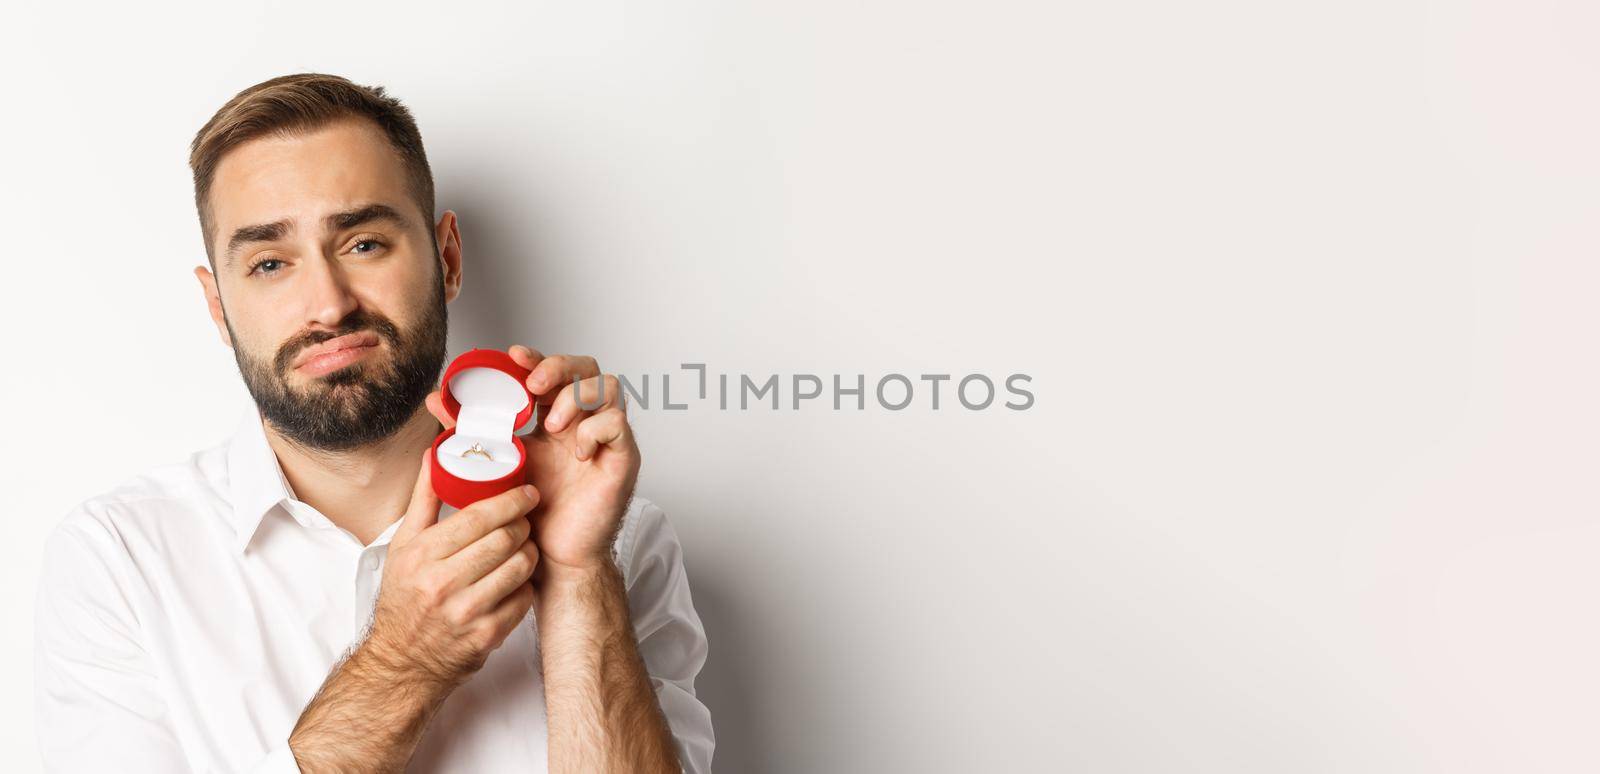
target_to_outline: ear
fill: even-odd
[[[452,210],[445,210],[436,227],[436,239],[440,250],[436,260],[440,261],[446,301],[451,301],[459,295],[462,282],[462,243],[456,215]]]
[[[224,315],[215,278],[206,266],[196,266],[194,272],[201,285],[210,314],[221,338],[223,344],[231,349],[233,345]]]

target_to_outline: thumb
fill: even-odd
[[[420,467],[410,502],[404,515],[402,523],[390,541],[403,543],[437,522],[441,503],[431,484],[432,447],[424,450]]]
[[[442,391],[436,390],[425,397],[425,404],[430,413],[438,420],[445,429],[453,428],[456,422],[449,414],[445,407],[442,396]]]

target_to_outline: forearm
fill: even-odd
[[[677,774],[681,771],[669,727],[662,714],[634,639],[622,576],[615,566],[606,561],[596,570],[546,572],[540,580],[536,605],[547,707],[549,766],[551,772],[655,772]]]
[[[405,669],[385,656],[383,649],[368,639],[350,653],[333,671],[303,712],[289,740],[290,747],[301,770],[309,774],[324,772],[403,772],[427,724],[453,686],[415,670]]]

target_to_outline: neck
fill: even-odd
[[[422,450],[430,445],[443,426],[420,404],[417,411],[397,432],[382,440],[357,449],[343,452],[330,452],[304,447],[279,434],[269,423],[265,423],[266,436],[297,499],[314,507],[336,525],[350,532],[364,545],[369,545],[388,527],[403,516],[419,473],[418,464]]]

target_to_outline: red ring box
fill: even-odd
[[[531,423],[535,402],[525,383],[531,371],[519,365],[503,350],[474,348],[453,359],[440,381],[444,408],[457,424],[441,432],[432,444],[431,481],[434,491],[442,501],[458,509],[525,484],[526,449],[515,431]],[[475,453],[461,456],[476,443],[488,453],[488,457]]]

